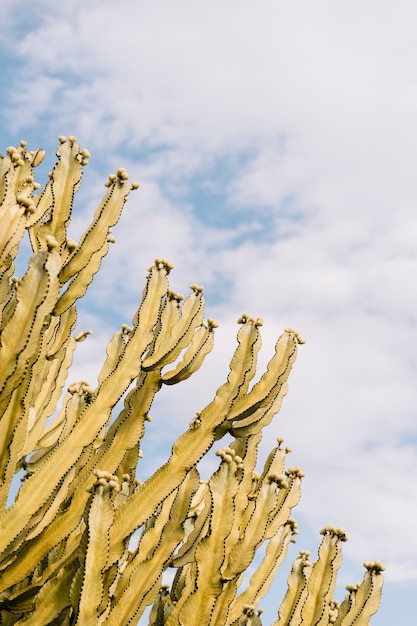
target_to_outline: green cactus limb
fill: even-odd
[[[54,311],[54,315],[60,315],[78,299],[84,295],[94,276],[99,269],[103,258],[107,253],[110,241],[109,235],[112,227],[116,224],[120,217],[123,206],[131,189],[127,183],[119,181],[113,183],[96,213],[94,221],[81,240],[79,244],[63,266],[59,276],[60,282],[63,284],[70,281],[57,302]]]
[[[24,233],[24,229],[29,226],[35,214],[37,214],[36,202],[32,197],[32,191],[40,186],[34,181],[33,168],[41,162],[45,152],[40,150],[35,153],[28,153],[23,145],[17,148],[9,147],[5,157],[0,156],[0,267],[10,253],[13,259]]]
[[[74,426],[79,420],[80,416],[85,408],[84,383],[74,384],[69,387],[69,392],[64,398],[63,407],[58,416],[45,430],[39,440],[37,446],[37,450],[25,464],[28,473],[28,477],[34,475],[37,470],[50,458],[57,446],[61,444],[69,434]]]
[[[268,515],[273,510],[276,500],[276,483],[272,480],[267,482],[258,493],[256,501],[256,505],[252,516],[239,540],[232,546],[229,557],[222,571],[222,575],[225,580],[230,580],[245,570],[252,561],[257,548],[263,541],[267,526]]]

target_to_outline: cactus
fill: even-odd
[[[278,412],[301,338],[293,329],[286,329],[277,341],[273,356],[260,380],[251,386],[256,370],[262,320],[242,315],[229,375],[208,406],[196,414],[186,431],[177,438],[167,462],[142,484],[135,477],[152,401],[163,385],[175,385],[197,371],[212,348],[216,321],[204,318],[203,288],[193,284],[186,299],[168,288],[172,264],[158,258],[148,271],[142,300],[130,326],[126,325],[111,338],[95,389],[83,380],[64,388],[75,348],[91,331],[75,334],[76,303],[86,292],[112,240],[111,231],[131,190],[136,188],[122,168],[108,178],[107,189],[91,223],[78,243],[67,236],[74,200],[90,152],[81,150],[74,137],[60,137],[56,163],[43,190],[39,192],[33,170],[44,158],[43,150],[28,151],[23,141],[0,157],[0,624],[112,625],[137,624],[148,606],[150,626],[262,624],[259,606],[298,531],[291,513],[299,498],[303,474],[298,467],[284,468],[288,450],[280,438],[257,475],[257,455],[263,429]],[[316,562],[310,563],[308,552],[300,551],[289,576],[287,592],[278,610],[277,625],[316,624],[367,624],[380,602],[383,565],[368,562],[362,584],[348,587],[348,595],[340,605],[333,597],[337,571],[341,563],[341,543],[347,539],[344,530],[326,527]],[[207,481],[200,478],[198,463],[226,433],[231,443],[217,451],[219,467]],[[15,259],[26,230],[33,250],[26,273],[21,279],[13,276]],[[262,545],[266,554],[248,582],[242,578]],[[23,471],[22,483],[15,497],[12,480]],[[162,576],[167,569],[173,571],[172,584],[167,587]]]

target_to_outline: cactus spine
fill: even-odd
[[[75,334],[76,303],[86,292],[112,240],[111,229],[119,219],[127,196],[138,184],[129,184],[124,168],[108,178],[105,194],[79,243],[67,236],[75,197],[89,153],[79,147],[74,137],[60,137],[56,164],[40,194],[33,170],[45,158],[43,150],[28,151],[24,141],[0,159],[0,624],[112,625],[137,624],[148,605],[150,626],[262,624],[259,606],[298,529],[290,513],[299,500],[303,474],[297,467],[284,468],[287,452],[280,439],[266,460],[260,475],[256,473],[257,454],[263,427],[271,421],[287,391],[287,381],[301,338],[289,328],[279,338],[265,374],[251,387],[260,347],[261,320],[242,315],[228,377],[207,407],[197,413],[187,430],[175,440],[169,460],[141,485],[135,475],[152,401],[162,385],[177,384],[197,371],[212,348],[216,321],[204,318],[203,288],[193,284],[186,300],[168,288],[171,264],[158,258],[148,272],[142,300],[132,322],[113,335],[95,389],[83,380],[64,388],[75,348],[91,331]],[[379,605],[382,584],[381,563],[367,563],[363,583],[348,588],[349,594],[340,605],[332,598],[341,558],[341,543],[347,539],[343,530],[327,527],[315,563],[302,550],[290,573],[287,592],[278,611],[277,625],[366,624]],[[217,451],[220,466],[206,482],[200,479],[198,463],[226,433],[233,442]],[[13,277],[15,259],[26,230],[33,250],[28,269],[22,278]],[[246,584],[242,578],[261,545],[266,546],[265,557]],[[13,477],[23,469],[25,479],[10,505]],[[162,579],[168,569],[175,573],[169,588]],[[117,402],[124,397],[123,409],[117,410]]]

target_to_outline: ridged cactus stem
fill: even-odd
[[[169,459],[142,483],[135,477],[153,401],[162,387],[181,383],[200,369],[213,347],[217,322],[205,316],[204,288],[194,283],[185,299],[169,286],[172,263],[158,257],[148,270],[140,304],[130,323],[124,323],[111,339],[96,383],[67,381],[74,351],[93,331],[77,328],[77,301],[85,295],[113,240],[112,230],[131,191],[138,189],[122,167],[108,177],[105,193],[79,242],[69,236],[74,204],[90,154],[79,147],[75,137],[60,137],[55,164],[42,191],[33,173],[46,154],[41,149],[29,151],[24,141],[0,155],[0,623],[75,626],[119,626],[144,622],[145,609],[150,606],[148,626],[233,626],[262,624],[260,604],[299,530],[291,512],[299,501],[304,473],[297,467],[285,467],[288,452],[281,437],[262,465],[260,450],[263,429],[272,422],[287,391],[289,375],[303,339],[290,327],[279,336],[265,372],[253,385],[261,342],[262,319],[243,314],[238,321],[237,345],[231,359],[227,379],[207,406],[184,416],[189,426],[174,441]],[[304,550],[294,562],[276,625],[367,624],[380,603],[383,567],[379,562],[367,563],[363,583],[348,588],[348,595],[340,604],[333,597],[345,531],[326,526],[317,561],[312,563]],[[16,256],[26,232],[33,250],[24,276],[14,277]],[[201,461],[208,457],[218,465],[209,477],[201,479]],[[15,476],[23,473],[21,488],[14,494]],[[260,548],[265,556],[256,561]]]

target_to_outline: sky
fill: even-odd
[[[175,266],[169,281],[174,290],[187,294],[191,283],[205,285],[206,314],[219,322],[214,350],[196,377],[160,393],[144,454],[144,473],[164,462],[174,437],[187,427],[196,410],[205,407],[227,375],[241,312],[264,318],[261,365],[265,366],[284,327],[296,328],[305,339],[290,378],[289,392],[261,447],[265,457],[273,439],[281,435],[292,449],[291,462],[305,471],[301,501],[294,513],[301,531],[290,561],[302,547],[316,555],[323,525],[345,526],[348,534],[337,597],[343,599],[345,584],[361,581],[364,561],[381,560],[386,567],[383,600],[371,626],[416,623],[417,553],[417,394],[416,390],[417,284],[417,41],[415,35],[417,6],[413,0],[326,0],[190,1],[97,0],[64,2],[15,0],[3,6],[0,27],[0,153],[25,138],[29,149],[46,148],[47,156],[36,177],[43,184],[53,166],[58,135],[74,135],[92,154],[77,201],[71,233],[74,239],[82,233],[102,195],[107,175],[122,165],[141,188],[130,196],[120,223],[114,230],[116,241],[80,310],[79,325],[94,332],[80,347],[70,379],[94,381],[113,331],[130,321],[139,302],[147,269],[156,257],[169,259]],[[280,585],[261,603],[265,625],[276,619]]]

